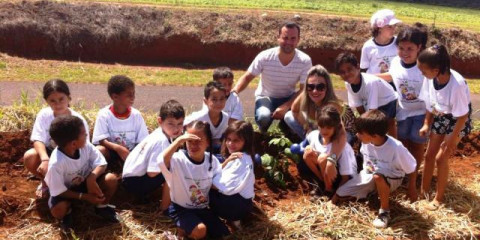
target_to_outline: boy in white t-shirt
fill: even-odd
[[[211,81],[204,87],[204,102],[207,106],[207,109],[198,111],[193,113],[186,117],[184,124],[185,126],[192,122],[196,120],[203,121],[209,123],[213,139],[213,152],[217,155],[220,151],[221,143],[224,133],[228,126],[229,116],[223,110],[225,106],[226,98],[227,93],[224,87],[221,83],[215,81]]]
[[[49,167],[45,180],[50,190],[50,198],[48,202],[51,213],[54,217],[61,220],[62,229],[69,230],[72,226],[72,221],[71,208],[72,200],[81,200],[89,202],[96,205],[95,212],[109,222],[118,222],[119,220],[113,207],[108,204],[117,189],[117,176],[111,173],[105,174],[107,163],[99,151],[91,144],[87,140],[87,132],[81,119],[75,116],[62,116],[56,118],[51,124],[49,132],[52,139],[59,145],[54,149],[50,158]]]
[[[356,109],[360,115],[369,110],[377,109],[383,112],[388,117],[388,132],[391,137],[396,137],[396,124],[395,120],[397,104],[397,95],[392,87],[385,81],[376,76],[364,73],[361,73],[358,63],[358,61],[354,54],[347,52],[338,55],[335,61],[335,69],[345,82],[348,95],[348,103],[351,108],[356,108]]]
[[[108,93],[114,103],[100,110],[97,116],[93,133],[92,141],[108,161],[112,159],[118,159],[125,161],[131,150],[149,134],[144,120],[140,112],[136,109],[132,107],[135,97],[135,86],[133,81],[128,77],[121,75],[116,75],[111,78],[108,83]]]
[[[238,94],[235,92],[231,92],[232,88],[234,76],[230,68],[226,67],[219,67],[214,70],[213,76],[213,80],[222,84],[224,87],[227,94],[226,98],[227,98],[225,106],[223,110],[229,117],[228,124],[236,120],[243,120],[243,107]],[[208,108],[206,104],[204,104],[202,110],[207,110]]]
[[[166,210],[170,204],[170,199],[168,186],[164,184],[165,180],[161,173],[158,159],[161,152],[167,148],[175,138],[182,134],[183,130],[183,124],[185,113],[183,106],[177,100],[169,100],[161,106],[158,119],[159,127],[148,136],[139,144],[134,148],[125,161],[122,174],[123,184],[127,191],[135,195],[139,200],[143,201],[148,194],[159,188],[163,185],[161,208],[162,211]]]
[[[380,208],[378,216],[373,222],[374,226],[380,228],[386,228],[390,219],[389,197],[391,192],[395,191],[402,183],[402,181],[406,174],[410,175],[416,171],[416,160],[402,144],[401,142],[387,135],[388,123],[387,117],[380,110],[371,110],[361,115],[356,121],[357,135],[362,143],[360,151],[363,156],[363,170],[357,175],[338,189],[332,201],[336,202],[343,197],[354,197],[358,199],[365,198],[372,192],[377,191],[380,199]]]

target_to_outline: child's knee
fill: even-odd
[[[66,201],[64,201],[57,203],[55,206],[50,209],[50,211],[53,217],[54,217],[57,219],[62,219],[68,212],[70,208],[70,203]]]
[[[28,170],[33,171],[33,170],[36,171],[41,162],[37,152],[36,151],[36,150],[32,148],[25,152],[23,160],[24,160],[24,165]]]
[[[385,178],[383,176],[376,174],[375,175],[374,173],[373,178],[376,183],[386,183]]]
[[[206,237],[207,233],[207,228],[205,224],[201,223],[195,227],[189,237],[195,239],[201,239]]]
[[[105,175],[105,183],[108,187],[112,188],[116,188],[118,184],[118,177],[117,175],[112,173],[109,173]]]

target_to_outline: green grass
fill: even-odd
[[[376,11],[380,9],[387,8],[394,10],[399,18],[407,22],[421,22],[426,24],[430,24],[434,23],[438,26],[451,27],[453,26],[471,30],[480,31],[480,21],[477,20],[480,15],[480,10],[438,6],[434,6],[426,4],[365,0],[345,0],[341,1],[331,0],[298,0],[294,1],[280,0],[252,0],[248,1],[234,0],[98,0],[105,2],[115,2],[165,5],[187,7],[224,8],[234,8],[243,9],[247,8],[260,9],[300,11],[314,12],[337,15],[344,15],[356,17],[368,18]]]

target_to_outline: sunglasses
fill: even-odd
[[[324,91],[326,88],[326,84],[322,83],[318,84],[306,84],[306,87],[307,91],[313,91],[315,89],[318,91]]]

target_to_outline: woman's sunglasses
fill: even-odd
[[[318,91],[324,91],[326,88],[326,84],[322,83],[318,83],[320,84],[306,84],[306,87],[307,91],[313,91],[315,89]]]

